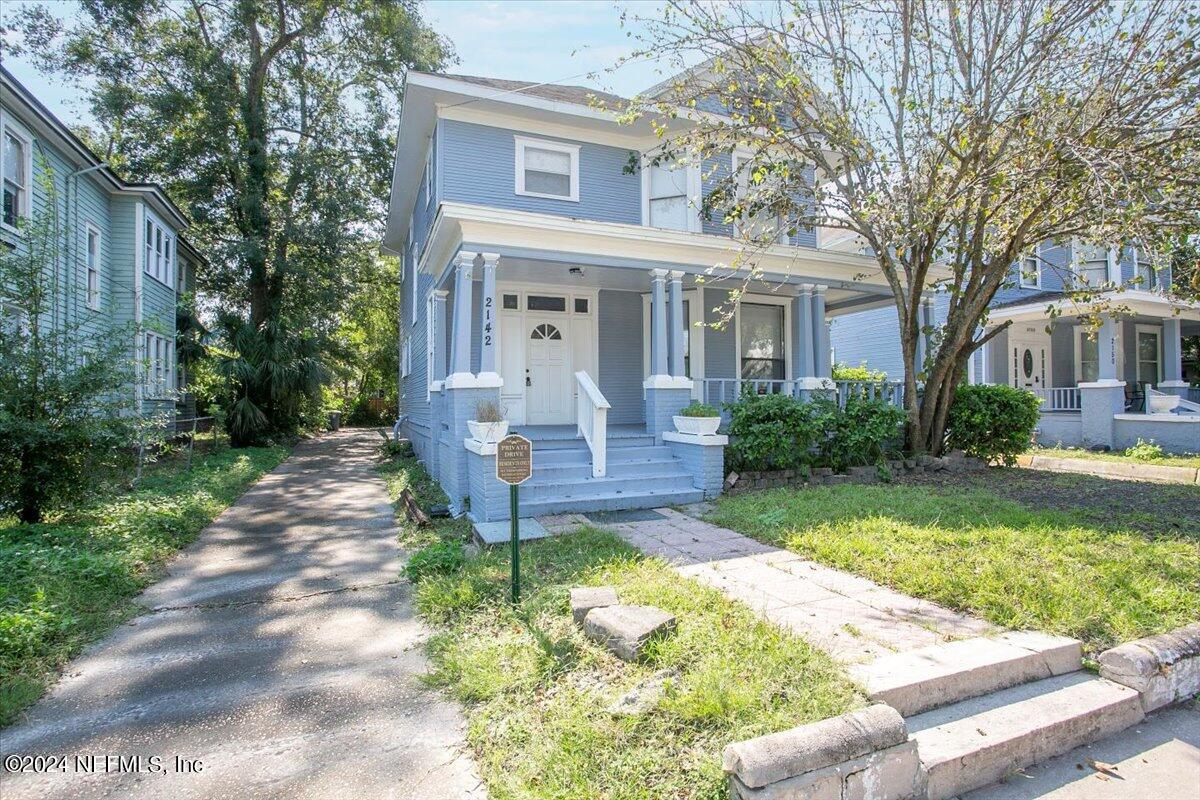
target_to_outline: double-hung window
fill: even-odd
[[[89,309],[99,310],[101,301],[100,292],[100,257],[101,235],[97,228],[89,224],[86,228],[86,303]]]
[[[145,332],[144,337],[146,371],[144,384],[148,395],[153,398],[168,398],[174,387],[175,368],[174,368],[175,344],[172,340],[153,332]]]
[[[579,196],[579,160],[580,146],[518,136],[515,139],[516,162],[515,167],[515,193],[519,195],[578,202]]]
[[[1099,370],[1099,344],[1097,336],[1093,335],[1083,326],[1076,327],[1077,347],[1076,379],[1077,383],[1094,382],[1098,380]]]
[[[28,217],[30,204],[29,194],[32,168],[31,155],[31,142],[26,136],[11,125],[6,123],[0,129],[0,179],[3,197],[1,222],[7,227],[15,228],[21,219]]]
[[[433,157],[433,141],[431,137],[427,148],[425,169],[423,176],[424,189],[426,196],[426,205],[432,204],[433,199],[434,164]]]
[[[1093,289],[1101,287],[1109,281],[1109,252],[1107,247],[1087,244],[1076,245],[1074,269],[1077,287]]]
[[[1159,288],[1158,272],[1155,268],[1150,254],[1143,247],[1135,247],[1133,252],[1136,266],[1136,275],[1139,280],[1137,288],[1147,291],[1153,291]]]
[[[1036,250],[1023,256],[1018,264],[1019,272],[1019,287],[1027,289],[1041,289],[1041,267],[1039,254]]]
[[[784,307],[780,305],[745,303],[739,305],[739,325],[741,377],[747,379],[759,379],[782,380],[786,377],[786,365],[784,349]]]
[[[647,174],[643,184],[647,199],[645,207],[646,223],[651,227],[683,231],[699,232],[698,204],[692,195],[698,195],[698,191],[693,191],[693,183],[698,184],[698,175],[694,177],[691,167],[673,165],[664,161],[658,164],[648,157],[645,168]]]
[[[147,274],[169,287],[174,285],[174,238],[171,232],[147,213],[144,225],[144,256],[143,271]]]
[[[776,182],[770,175],[756,184],[754,180],[755,166],[753,156],[745,153],[735,152],[732,157],[732,167],[736,184],[736,193],[739,203],[749,203],[759,206],[770,203]],[[788,243],[786,220],[779,214],[770,212],[768,208],[759,208],[752,212],[744,212],[735,225],[736,235],[756,240],[766,239],[778,243]]]

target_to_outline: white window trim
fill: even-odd
[[[792,298],[767,295],[753,295],[747,294],[740,297],[733,319],[735,326],[735,347],[734,354],[735,358],[733,366],[735,374],[734,378],[741,380],[742,355],[741,342],[741,308],[743,303],[758,305],[779,305],[783,307],[784,349],[785,374],[783,380],[788,381],[794,380],[792,366],[795,343],[793,342],[791,314]]]
[[[170,400],[175,389],[176,366],[175,355],[175,341],[154,331],[145,331],[143,335],[145,370],[143,384],[146,394],[146,399],[159,400]]]
[[[702,183],[700,165],[689,163],[686,167],[686,185],[688,209],[687,232],[702,233],[701,206],[701,187]],[[644,227],[650,227],[651,162],[655,154],[653,150],[642,153],[641,166],[641,222]]]
[[[177,245],[175,232],[165,225],[147,209],[142,225],[142,236],[145,237],[145,228],[147,224],[151,227],[150,241],[142,241],[143,273],[175,292],[175,274],[177,255]],[[156,232],[161,232],[163,241],[161,267],[156,244]],[[146,257],[147,247],[153,259]]]
[[[4,135],[6,131],[11,132],[15,138],[21,140],[24,146],[24,168],[25,184],[23,188],[20,207],[18,211],[18,219],[29,219],[31,212],[32,194],[34,177],[32,156],[33,144],[32,135],[9,115],[0,110],[0,165],[3,165],[5,144],[7,140]],[[0,228],[15,233],[21,233],[17,227],[4,222],[0,213]],[[2,172],[0,174],[0,183],[3,179]]]
[[[570,202],[579,202],[579,173],[580,145],[515,135],[515,195],[535,197]],[[530,191],[525,189],[525,171],[524,167],[525,151],[527,147],[556,151],[568,154],[570,158],[570,195],[566,196]]]
[[[1107,246],[1107,255],[1108,277],[1109,282],[1119,287],[1123,282],[1121,278],[1121,257],[1124,249],[1111,244]]]
[[[753,161],[754,157],[753,153],[747,150],[738,149],[733,152],[731,156],[731,172],[736,186],[738,172],[742,165],[741,162]],[[776,238],[776,243],[783,244],[790,244],[790,239],[788,235],[786,224],[781,224],[782,229]],[[740,235],[740,223],[735,221],[733,227],[736,235]],[[741,185],[738,185],[738,194],[740,194]],[[785,221],[780,220],[781,223]]]
[[[435,296],[431,291],[426,300],[426,323],[425,327],[426,337],[425,360],[426,392],[426,401],[431,400],[431,390],[433,371],[433,366],[436,354],[435,349],[434,316]]]
[[[417,285],[419,281],[417,260],[418,256],[418,250],[416,241],[412,239],[410,230],[409,258],[411,273],[410,284],[410,328],[415,326],[417,321],[418,295]]]
[[[1042,266],[1041,247],[1039,243],[1033,250],[1032,253],[1025,254],[1018,260],[1018,284],[1021,289],[1042,289]],[[1026,259],[1031,257],[1034,259],[1036,266],[1033,276],[1033,283],[1027,283],[1026,274],[1024,270],[1024,263]]]
[[[1138,385],[1149,383],[1156,386],[1160,383],[1163,370],[1163,331],[1162,326],[1138,323],[1135,327],[1134,352],[1135,364],[1135,374]],[[1157,374],[1154,380],[1145,380],[1141,373],[1141,360],[1138,348],[1138,336],[1142,333],[1149,333],[1155,335],[1157,343]]]
[[[401,377],[406,379],[411,373],[411,337],[406,337],[402,350],[401,367]]]
[[[102,266],[103,240],[100,228],[89,220],[84,226],[85,260],[84,266],[85,272],[85,295],[87,308],[97,311],[101,309],[102,287]],[[93,233],[96,238],[96,253],[95,260],[96,288],[95,297],[92,296],[90,281],[92,269],[87,262],[90,255],[90,238]]]
[[[1145,291],[1159,291],[1164,284],[1162,272],[1155,269],[1152,259],[1148,261],[1150,272],[1150,280],[1154,285],[1137,284],[1135,288]],[[1139,254],[1142,250],[1136,246],[1130,247],[1133,270],[1133,276],[1135,280],[1141,277],[1140,270]]]

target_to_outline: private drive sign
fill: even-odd
[[[513,486],[523,483],[532,476],[532,445],[531,441],[522,436],[515,434],[510,434],[497,443],[496,476],[500,481]]]

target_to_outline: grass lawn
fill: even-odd
[[[1113,461],[1126,463],[1200,468],[1200,455],[1175,455],[1165,454],[1163,457],[1149,460],[1136,458],[1126,455],[1122,452],[1096,452],[1085,450],[1066,448],[1037,448],[1029,450],[1027,455],[1090,460]]]
[[[1200,620],[1200,490],[1184,486],[1154,486],[1082,476],[993,469],[984,474],[895,485],[825,487],[761,492],[721,499],[711,520],[832,566],[852,571],[894,588],[1014,628],[1032,628],[1080,638],[1090,656],[1117,643]]]
[[[586,528],[577,533],[522,545],[523,601],[515,608],[507,602],[509,567],[506,548],[494,548],[472,556],[455,572],[423,578],[414,589],[417,608],[435,630],[428,647],[432,665],[429,681],[465,703],[470,743],[492,798],[716,798],[726,796],[719,755],[727,743],[828,717],[862,705],[864,700],[832,661],[797,638],[757,619],[750,610],[640,554],[610,532]],[[627,665],[584,637],[571,622],[567,592],[572,585],[616,585],[623,602],[658,605],[678,616],[677,635],[653,644],[647,662]],[[660,670],[673,670],[673,676],[653,710],[638,717],[616,717],[606,710],[613,700]],[[407,459],[384,466],[394,493],[408,484],[421,496],[428,484],[419,466]],[[466,533],[463,523],[441,521],[424,538],[457,539]]]
[[[136,491],[114,493],[59,514],[38,525],[21,525],[14,519],[0,519],[0,682],[0,725],[10,723],[21,710],[42,695],[61,667],[83,647],[135,613],[133,597],[154,580],[164,562],[240,495],[245,488],[287,456],[285,447],[225,450],[197,457],[189,473],[182,458],[167,459],[148,469]]]

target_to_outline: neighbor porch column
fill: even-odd
[[[650,271],[651,283],[651,377],[668,375],[667,346],[667,325],[665,303],[665,282],[668,271],[655,269]]]
[[[683,271],[671,271],[669,277],[669,375],[677,377],[685,377],[684,352],[684,334],[686,322],[683,317],[682,283]]]
[[[1186,397],[1188,383],[1182,380],[1182,343],[1181,320],[1177,317],[1163,318],[1162,333],[1163,365],[1163,379],[1159,387],[1161,391]]]
[[[480,377],[485,377],[499,379],[496,364],[496,345],[498,334],[496,323],[498,311],[496,300],[496,273],[499,257],[499,253],[482,253],[483,265],[480,329]]]
[[[455,267],[456,277],[452,331],[451,362],[451,373],[449,381],[462,380],[459,376],[471,376],[471,345],[470,341],[471,327],[470,317],[472,304],[474,262],[477,252],[461,251],[457,255]]]
[[[813,286],[812,305],[812,339],[814,351],[813,362],[815,377],[828,380],[831,376],[831,367],[830,340],[828,324],[826,318],[826,285],[817,285]]]

